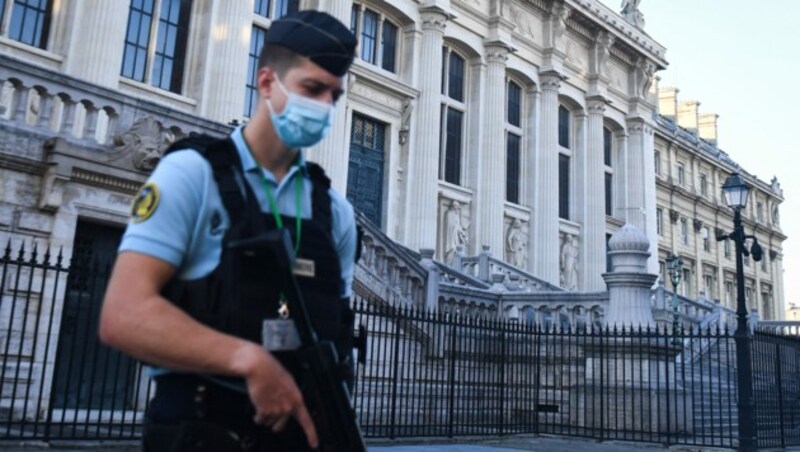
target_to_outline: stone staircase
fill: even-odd
[[[686,374],[689,393],[693,402],[694,428],[692,433],[705,444],[717,446],[729,446],[738,435],[738,423],[735,348],[732,339],[721,337],[716,339],[702,352],[696,355],[691,362],[686,364],[683,370]]]

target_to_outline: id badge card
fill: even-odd
[[[290,351],[298,349],[301,345],[299,335],[292,319],[278,319],[264,319],[262,326],[262,342],[265,348],[270,352],[279,351]]]

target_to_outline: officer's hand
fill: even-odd
[[[310,415],[307,410],[301,392],[292,377],[274,357],[259,346],[254,344],[253,357],[253,364],[245,376],[250,398],[256,410],[255,423],[269,426],[276,432],[283,430],[290,418],[294,417],[304,430],[310,446],[315,449],[318,444],[317,433]]]

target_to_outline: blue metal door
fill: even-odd
[[[352,124],[347,193],[347,197],[356,209],[364,213],[376,226],[381,227],[383,188],[383,169],[384,163],[385,125],[365,116],[354,114]]]

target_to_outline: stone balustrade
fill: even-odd
[[[3,120],[0,125],[11,128],[18,134],[39,135],[43,140],[58,137],[86,148],[101,149],[113,159],[115,148],[123,144],[119,141],[121,136],[143,118],[150,117],[157,125],[160,140],[158,149],[163,150],[171,142],[192,132],[198,132],[222,135],[229,132],[229,126],[204,119],[193,114],[191,107],[181,110],[86,82],[7,56],[0,60],[0,115]],[[41,158],[42,146],[25,147],[23,157],[36,159]],[[146,172],[152,168],[145,166],[135,169]],[[4,150],[19,152],[18,148]]]
[[[759,331],[791,336],[800,337],[800,321],[771,321],[759,321],[755,328]]]
[[[678,313],[680,321],[685,325],[704,328],[718,326],[723,329],[726,325],[730,328],[735,328],[736,319],[734,310],[723,306],[717,301],[711,300],[702,296],[696,301],[678,294]],[[671,325],[673,318],[673,293],[660,284],[653,290],[651,298],[651,305],[656,324],[660,326]]]
[[[425,292],[428,270],[421,265],[419,257],[405,248],[391,240],[370,222],[360,211],[357,215],[357,221],[363,232],[361,256],[355,272],[355,277],[373,293],[386,300],[390,300],[399,305],[419,307],[424,306],[425,298]]]

